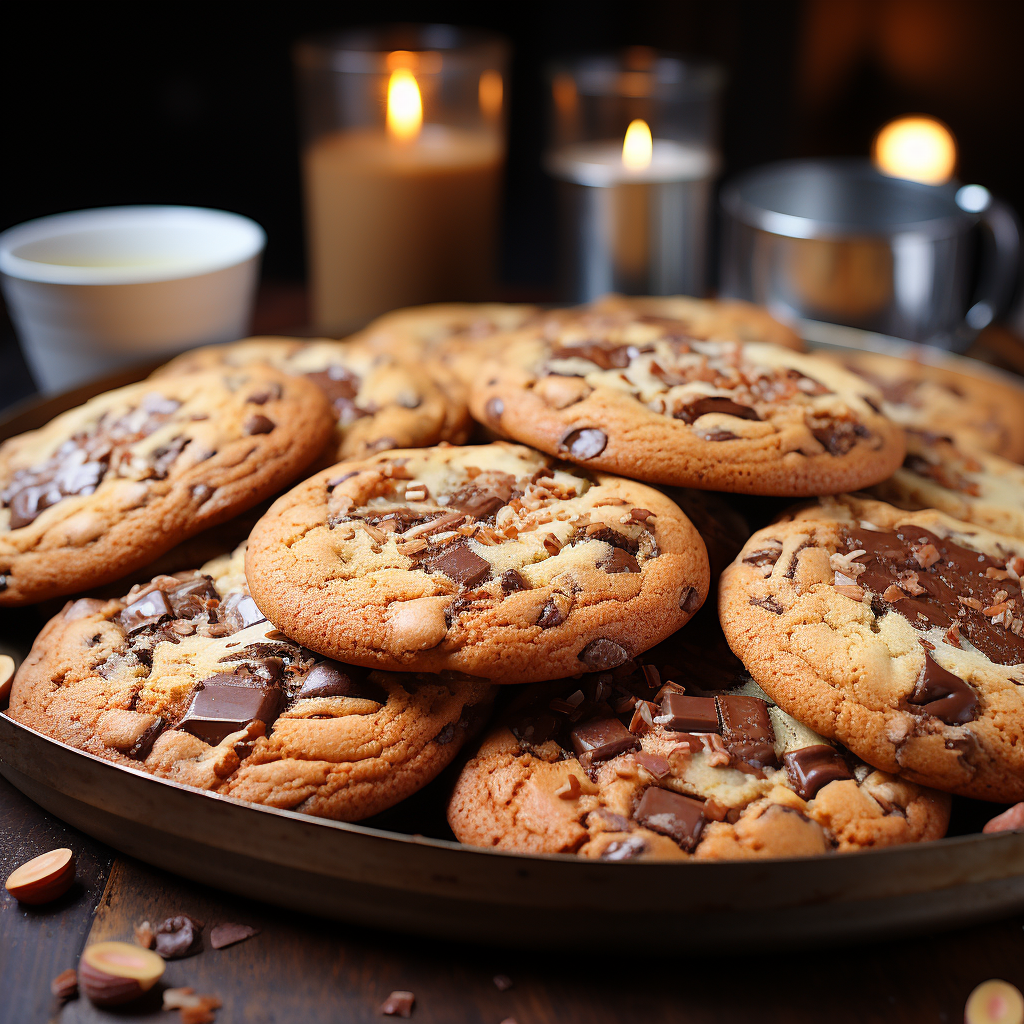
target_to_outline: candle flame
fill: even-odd
[[[488,118],[495,119],[499,117],[502,111],[503,95],[503,81],[500,72],[492,69],[483,72],[480,77],[478,91],[479,104],[482,112]]]
[[[956,166],[957,151],[955,139],[947,127],[937,120],[929,117],[917,116],[897,119],[884,126],[876,136],[873,147],[874,164],[885,174],[928,184],[941,184],[949,180]]]
[[[388,133],[395,141],[406,142],[414,140],[421,131],[423,118],[421,93],[413,73],[407,68],[397,68],[390,76],[388,85],[386,122]]]
[[[623,165],[629,170],[638,171],[646,168],[651,164],[653,153],[653,144],[651,132],[647,123],[641,119],[635,119],[628,126],[623,143],[622,158]]]

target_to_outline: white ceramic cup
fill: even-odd
[[[140,206],[88,210],[43,217],[0,233],[0,283],[24,353],[37,384],[45,392],[58,392],[120,367],[205,344],[235,340],[246,334],[254,300],[260,258],[266,239],[263,229],[247,218],[227,212],[190,207]]]

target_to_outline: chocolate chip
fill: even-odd
[[[485,403],[485,417],[489,423],[495,426],[499,426],[502,415],[504,411],[504,404],[502,399],[497,397],[492,397]]]
[[[603,525],[593,524],[584,533],[585,539],[601,541],[615,547],[626,551],[632,554],[636,554],[639,548],[639,542],[619,531]]]
[[[432,740],[439,745],[446,745],[451,742],[455,734],[455,723],[447,723],[442,729]]]
[[[163,718],[158,717],[141,735],[127,752],[127,756],[133,760],[144,761],[149,755],[156,740],[168,724]]]
[[[813,799],[819,790],[832,781],[852,779],[854,776],[840,754],[828,744],[815,744],[784,754],[783,760],[789,777],[798,795],[805,800]]]
[[[686,424],[691,424],[702,415],[713,413],[719,413],[747,420],[760,421],[760,417],[754,409],[748,406],[741,405],[727,398],[707,396],[690,403],[675,413],[675,418],[682,419]]]
[[[626,573],[640,573],[641,569],[635,557],[630,553],[619,548],[613,548],[597,560],[596,567],[609,574]]]
[[[711,697],[696,697],[670,692],[661,700],[660,717],[669,719],[660,723],[667,729],[675,731],[720,732],[718,713],[715,698]]]
[[[297,694],[298,699],[329,697],[349,697],[367,699],[384,705],[388,699],[388,692],[384,687],[366,678],[365,673],[332,660],[325,660],[314,665],[306,675]]]
[[[542,609],[537,621],[537,624],[543,629],[552,628],[562,624],[566,618],[566,614],[557,602],[553,600],[549,600]]]
[[[690,612],[696,611],[702,604],[700,593],[695,587],[689,586],[682,591],[679,601],[679,609]]]
[[[853,427],[845,422],[841,421],[822,427],[812,429],[811,433],[825,448],[831,455],[845,455],[853,448],[857,440],[857,434]]]
[[[761,607],[775,614],[782,615],[784,610],[774,597],[770,596],[762,598],[755,598],[753,597],[749,599],[749,605]]]
[[[644,839],[637,835],[631,835],[621,840],[610,842],[601,855],[601,859],[611,861],[627,861],[642,855],[647,849],[647,845]]]
[[[269,433],[275,429],[275,423],[265,415],[261,414],[253,414],[246,419],[244,426],[244,432],[248,435],[256,435]]]
[[[260,720],[269,725],[276,719],[284,695],[277,686],[258,685],[255,679],[248,682],[242,677],[219,673],[203,681],[195,694],[185,715],[176,727],[190,733],[212,745],[218,744],[228,735],[244,728],[250,721]]]
[[[235,591],[225,600],[219,612],[219,617],[222,623],[231,627],[234,632],[267,620],[250,595]]]
[[[447,546],[437,553],[424,560],[424,564],[431,572],[441,572],[460,585],[467,587],[474,587],[489,578],[491,573],[491,566],[489,562],[475,553],[464,540]]]
[[[201,503],[205,502],[213,495],[214,491],[210,486],[200,483],[191,487],[191,493],[193,497]]]
[[[583,341],[553,349],[549,358],[555,360],[578,358],[591,362],[605,370],[616,368],[625,368],[629,366],[633,354],[639,354],[634,346],[609,344],[596,341]]]
[[[249,396],[247,402],[253,404],[262,405],[272,400],[279,400],[283,394],[283,390],[281,384],[277,382],[272,382],[259,391]]]
[[[590,642],[580,651],[578,658],[592,671],[606,671],[617,667],[627,662],[630,658],[628,651],[619,644],[605,638],[599,638]]]
[[[202,947],[201,935],[203,923],[186,915],[180,915],[166,919],[155,926],[155,952],[164,959],[178,959],[198,953]]]
[[[759,567],[766,567],[775,565],[782,553],[782,547],[777,548],[758,550],[750,553],[742,559],[743,563],[753,565]]]
[[[531,589],[530,585],[522,575],[515,569],[509,569],[502,573],[500,580],[503,594],[507,596],[512,593]]]
[[[605,449],[607,442],[607,435],[601,429],[585,427],[573,429],[561,438],[561,446],[568,449],[569,453],[576,458],[585,460],[590,459],[598,455]]]
[[[979,699],[976,692],[969,684],[940,666],[926,650],[925,664],[917,681],[914,692],[908,699],[909,703],[951,725],[963,724],[976,718]]]
[[[570,734],[572,744],[577,756],[588,755],[591,761],[607,760],[624,752],[639,749],[640,741],[616,718],[605,718],[584,723],[573,728]]]
[[[669,836],[684,850],[692,852],[698,843],[705,822],[703,801],[652,786],[645,791],[637,807],[634,817],[640,824],[653,831]]]
[[[355,476],[359,475],[359,470],[353,470],[331,479],[327,483],[327,491],[330,492],[340,484]]]
[[[325,394],[330,402],[335,405],[341,400],[351,402],[357,398],[360,386],[360,377],[338,364],[333,364],[325,370],[307,373],[306,378],[317,385]]]
[[[165,593],[177,618],[191,618],[196,617],[206,611],[206,602],[210,600],[219,600],[220,596],[210,576],[198,575],[193,578],[185,580],[177,587]]]

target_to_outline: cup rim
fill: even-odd
[[[266,232],[254,221],[237,213],[200,207],[167,205],[138,205],[88,209],[44,216],[13,227],[0,234],[0,273],[11,278],[32,282],[67,285],[121,285],[182,280],[212,273],[242,264],[260,255],[266,244]],[[213,255],[198,253],[193,257],[182,257],[179,263],[160,266],[107,266],[93,267],[41,262],[16,255],[15,248],[26,244],[99,228],[153,225],[182,219],[191,221],[207,230],[216,230],[232,236],[226,252]]]
[[[738,174],[723,186],[720,196],[720,205],[734,219],[748,226],[776,235],[794,238],[890,237],[899,234],[921,234],[933,237],[946,237],[957,234],[965,221],[977,219],[957,206],[954,195],[958,183],[930,185],[883,174],[866,160],[853,158],[791,160],[769,163]],[[761,206],[745,198],[744,189],[748,184],[788,173],[810,171],[827,174],[843,174],[877,179],[891,182],[893,187],[908,190],[940,192],[949,197],[951,210],[943,216],[914,220],[909,219],[876,227],[782,212]]]

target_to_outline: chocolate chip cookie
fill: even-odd
[[[483,681],[455,677],[372,672],[323,658],[289,640],[266,620],[246,591],[242,548],[195,571],[160,577],[117,600],[82,599],[69,603],[43,630],[15,679],[9,713],[14,719],[60,741],[125,766],[140,768],[174,781],[261,804],[342,820],[359,820],[386,809],[422,787],[444,768],[484,717],[495,690]]]
[[[904,451],[903,431],[878,412],[880,397],[873,387],[831,363],[775,345],[691,338],[683,322],[641,316],[629,311],[604,313],[568,311],[516,332],[507,333],[462,354],[452,365],[464,379],[475,381],[469,400],[474,416],[497,431],[569,461],[657,483],[765,495],[798,496],[823,494],[879,482],[900,465]]]
[[[796,332],[770,315],[763,307],[740,300],[725,299],[707,300],[687,296],[629,297],[613,294],[602,297],[589,307],[597,313],[625,311],[655,320],[670,320],[684,323],[688,337],[704,340],[714,339],[747,342],[765,342],[803,351],[806,346]]]
[[[259,607],[290,636],[314,650],[349,663],[395,670],[464,672],[506,684],[557,678],[618,666],[680,628],[700,606],[708,591],[708,563],[704,544],[686,516],[660,492],[629,481],[559,463],[527,448],[500,443],[472,447],[407,450],[342,464],[306,480],[276,502],[251,534],[246,569],[252,595]]]
[[[324,465],[393,448],[422,447],[465,438],[470,425],[465,402],[445,393],[425,374],[389,355],[359,341],[311,340],[266,337],[248,339],[228,345],[211,346],[179,355],[159,371],[157,375],[226,366],[239,368],[263,364],[293,376],[300,376],[317,385],[329,401],[336,419],[334,438],[320,461]]]
[[[324,447],[332,422],[325,398],[313,384],[264,367],[165,376],[109,392],[59,416],[43,428],[10,439],[0,446],[0,606],[24,604],[75,592],[116,579],[146,564],[184,539],[259,502],[293,480]]]
[[[942,837],[949,819],[949,797],[876,770],[786,715],[750,680],[734,657],[703,634],[699,643],[673,650],[671,640],[635,663],[575,681],[531,687],[486,737],[459,777],[449,804],[449,823],[461,842],[484,847],[537,853],[568,853],[609,860],[658,859],[725,859],[812,855],[857,850]]]
[[[907,428],[949,436],[969,447],[995,453],[1016,462],[1024,462],[1024,391],[999,378],[980,363],[977,376],[948,367],[871,352],[822,352],[821,357],[833,360],[872,383],[882,394],[884,411],[891,419]]]
[[[758,684],[790,714],[829,738],[838,740],[875,767],[942,790],[983,799],[1014,802],[1024,798],[1024,606],[1021,595],[1024,543],[933,511],[907,512],[878,501],[843,496],[806,508],[754,534],[720,580],[720,612],[726,638]]]
[[[999,456],[957,443],[952,437],[907,430],[907,455],[902,466],[892,477],[873,488],[874,494],[903,508],[921,509],[928,508],[938,509],[959,520],[978,524],[993,531],[1024,539],[1024,468]]]

